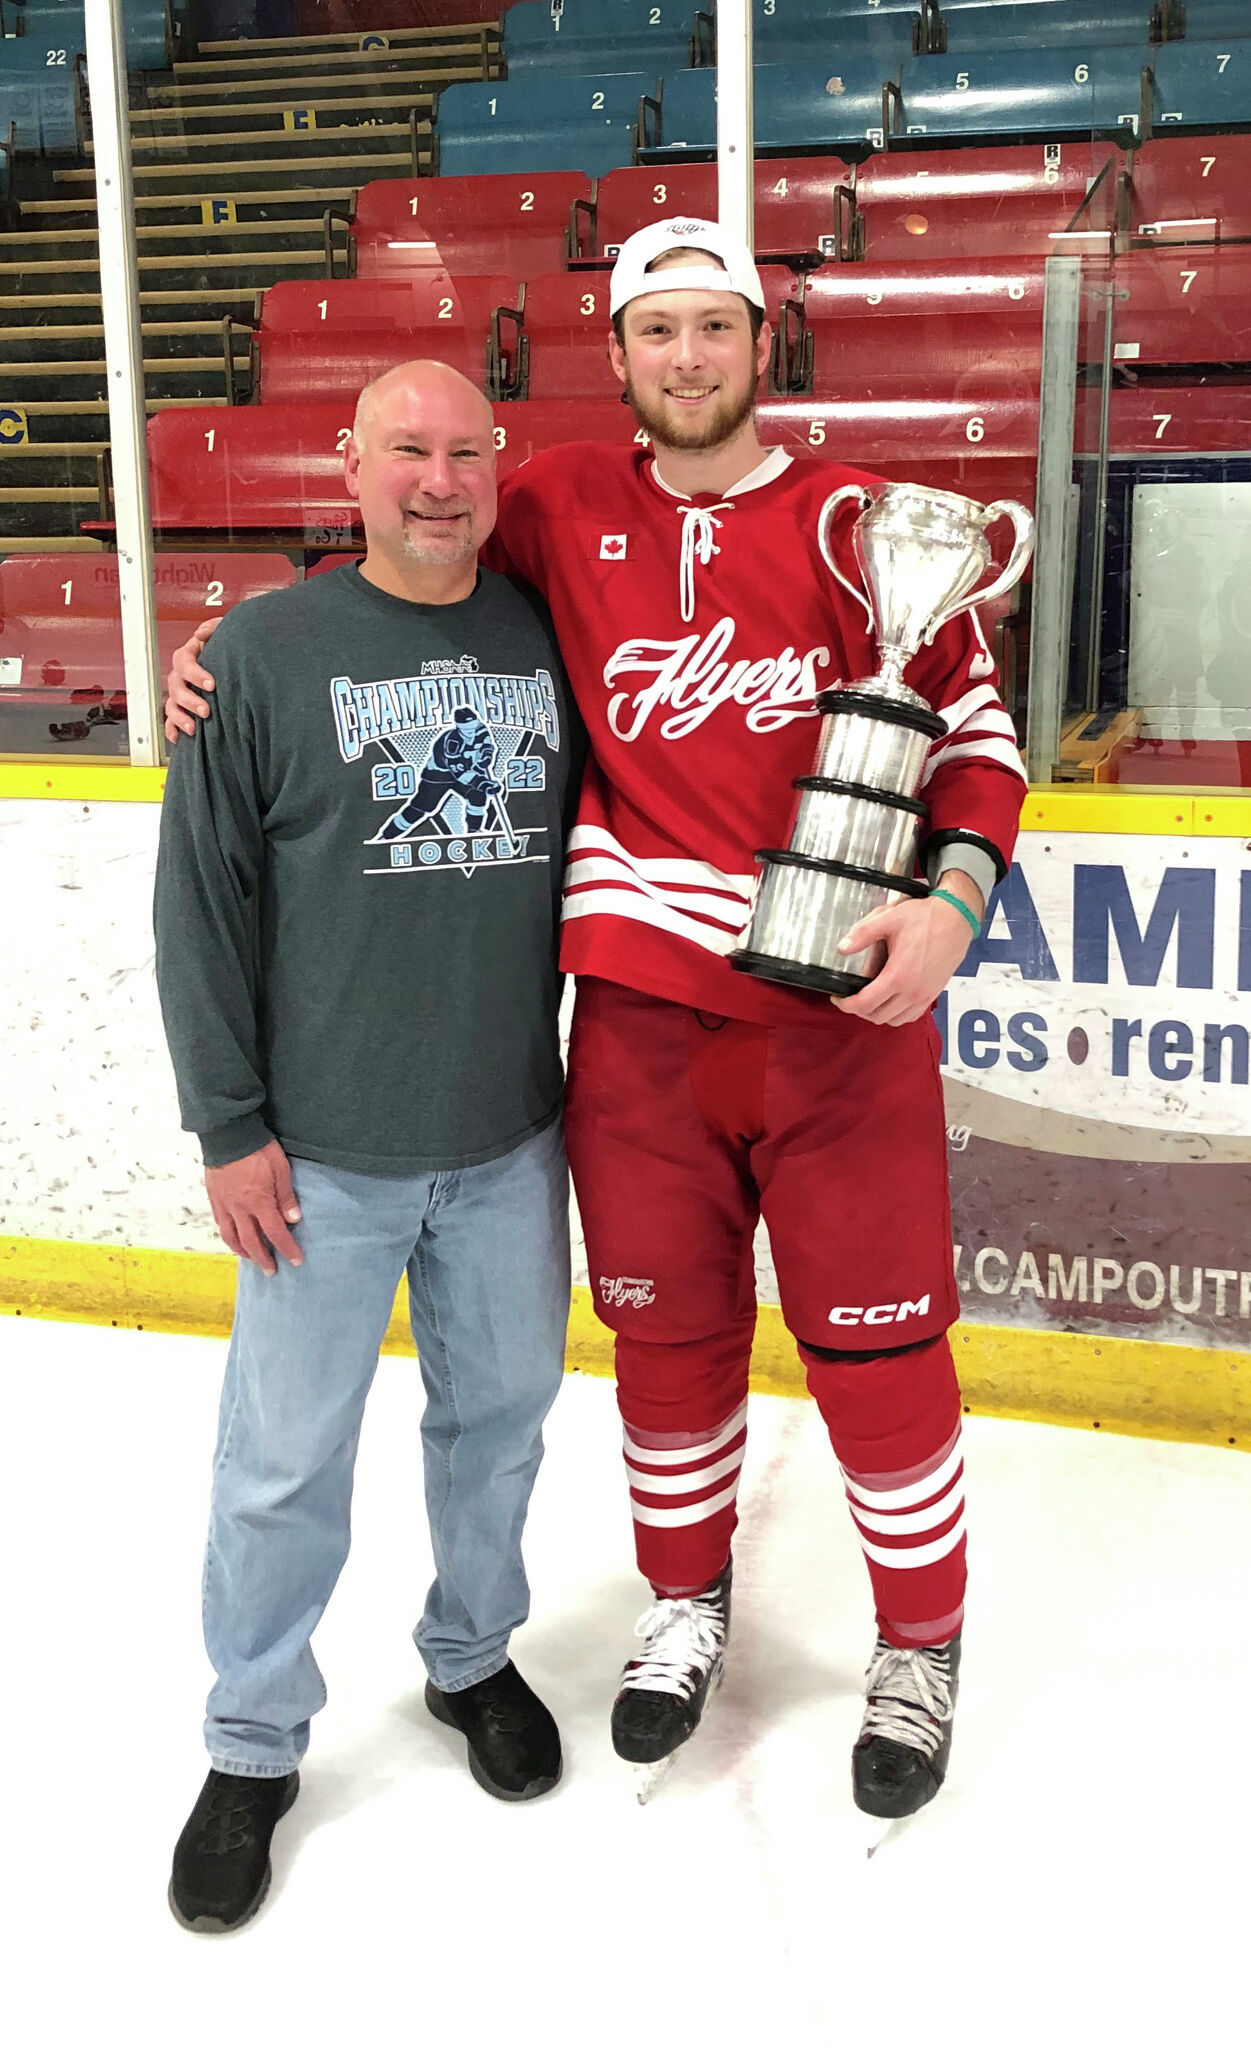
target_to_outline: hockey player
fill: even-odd
[[[407,836],[425,821],[435,816],[453,793],[461,798],[464,811],[464,831],[470,835],[482,830],[491,798],[499,798],[503,785],[489,775],[495,758],[495,745],[488,728],[470,707],[461,706],[453,714],[453,725],[436,739],[414,796],[385,822],[375,837],[375,843],[384,843]]]
[[[875,1595],[877,1634],[852,1772],[856,1802],[874,1815],[900,1817],[932,1799],[945,1777],[957,1688],[965,1579],[961,1405],[947,1331],[956,1316],[942,1095],[931,1006],[962,959],[1012,851],[1025,783],[991,659],[974,619],[953,622],[909,665],[908,680],[944,719],[926,769],[928,898],[895,903],[847,936],[848,951],[881,939],[886,965],[855,998],[836,1000],[737,974],[728,963],[749,918],[755,849],[787,842],[794,776],[810,770],[817,740],[816,691],[873,674],[872,617],[832,580],[817,547],[818,514],[830,491],[866,473],[760,445],[752,405],[771,345],[759,279],[746,247],[708,221],[657,222],[624,243],[612,276],[610,359],[651,447],[564,446],[536,456],[505,482],[488,560],[535,583],[549,603],[593,750],[568,851],[561,965],[578,977],[565,1122],[597,1310],[613,1331],[638,1563],[653,1592],[611,1718],[619,1755],[655,1764],[690,1737],[721,1671],[730,1618],[731,1553],[756,1303],[751,1239],[761,1213],[768,1225],[782,1308],[834,1447]],[[204,713],[198,638],[176,656],[171,718]]]
[[[593,748],[567,861],[562,964],[580,978],[569,1064],[566,1131],[598,1312],[616,1332],[617,1377],[639,1565],[654,1590],[613,1711],[613,1742],[623,1758],[654,1764],[691,1735],[720,1669],[729,1624],[731,1556],[755,1307],[752,1236],[759,1213],[767,1221],[783,1309],[833,1444],[876,1594],[878,1633],[852,1778],[864,1810],[895,1818],[930,1800],[945,1776],[957,1686],[965,1580],[960,1398],[946,1329],[956,1317],[942,1096],[930,1007],[961,960],[1012,850],[1025,783],[989,653],[972,619],[948,626],[907,675],[945,722],[928,762],[926,867],[939,893],[883,910],[848,937],[847,950],[882,939],[887,965],[859,996],[839,1002],[735,973],[728,963],[749,916],[755,848],[787,843],[793,776],[810,770],[816,742],[815,691],[874,672],[871,620],[832,580],[817,548],[818,513],[830,491],[861,473],[760,445],[751,408],[770,342],[751,254],[710,222],[657,223],[625,242],[612,276],[610,357],[652,451],[570,447],[535,457],[506,483],[493,555],[538,585],[550,604]]]

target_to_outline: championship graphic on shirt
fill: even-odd
[[[340,754],[345,763],[358,761],[369,747],[378,749],[371,767],[371,796],[387,810],[367,844],[387,851],[366,873],[454,868],[469,875],[477,866],[550,861],[551,851],[531,846],[547,836],[547,826],[527,820],[527,795],[545,791],[548,765],[536,745],[557,753],[561,740],[554,679],[543,669],[530,676],[484,675],[470,656],[455,662],[426,662],[418,676],[362,683],[341,675],[330,684]]]

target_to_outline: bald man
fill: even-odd
[[[501,1800],[531,1799],[557,1784],[562,1758],[555,1721],[509,1661],[509,1638],[529,1610],[520,1543],[548,1410],[560,1383],[569,1299],[568,1191],[561,1135],[556,957],[563,836],[580,766],[576,725],[549,619],[533,593],[476,564],[496,515],[492,413],[476,390],[446,366],[419,362],[397,367],[361,393],[345,471],[367,535],[365,560],[236,607],[213,644],[220,712],[175,753],[163,808],[155,910],[159,991],[185,1127],[200,1139],[214,1220],[241,1264],[221,1408],[203,1589],[206,1646],[216,1674],[204,1727],[211,1769],[176,1848],[168,1900],[182,1926],[211,1933],[237,1928],[257,1910],[269,1884],[272,1830],[295,1799],[312,1717],[327,1695],[309,1643],[348,1554],[352,1476],[364,1405],[402,1273],[427,1397],[421,1435],[435,1575],[417,1631],[430,1713],[465,1736],[474,1779]]]

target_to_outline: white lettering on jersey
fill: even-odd
[[[634,639],[620,644],[604,666],[604,682],[611,689],[617,679],[627,676],[651,678],[634,693],[621,689],[611,697],[608,714],[611,729],[622,741],[636,741],[657,706],[668,705],[673,713],[660,725],[660,735],[667,740],[687,737],[726,702],[748,707],[746,725],[754,733],[771,732],[795,719],[814,715],[817,670],[830,667],[831,650],[817,646],[801,658],[792,647],[754,662],[726,660],[735,631],[735,620],[726,616],[701,639],[695,633],[679,640]]]
[[[599,1285],[605,1306],[626,1306],[640,1308],[653,1305],[656,1299],[654,1281],[649,1278],[600,1276]]]

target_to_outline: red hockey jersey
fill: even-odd
[[[817,691],[873,674],[876,661],[868,611],[837,585],[819,554],[817,520],[827,495],[844,482],[880,483],[880,479],[835,463],[793,458],[777,448],[726,497],[678,495],[661,481],[646,450],[571,443],[536,455],[501,486],[499,522],[483,560],[534,583],[550,607],[591,748],[577,823],[567,849],[561,964],[566,972],[599,977],[717,1014],[766,1024],[838,1020],[825,997],[735,973],[727,962],[750,918],[757,848],[786,845],[795,802],[791,778],[811,771],[818,739]],[[1012,728],[996,688],[994,664],[975,621],[966,616],[947,627],[910,664],[907,679],[943,717],[948,733],[932,745],[924,788],[931,841],[972,840],[1007,866],[1026,789]],[[848,541],[843,528],[844,574],[860,585]]]

